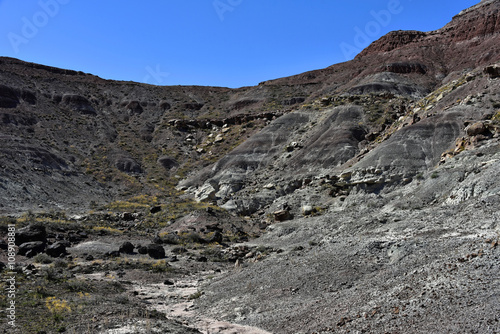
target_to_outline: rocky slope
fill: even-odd
[[[184,292],[158,286],[151,276],[146,283],[131,272],[122,275],[138,284],[132,289],[144,300],[156,300],[148,306],[203,332],[208,318],[222,320],[232,330],[279,333],[398,332],[416,333],[443,332],[497,333],[499,327],[500,301],[500,227],[498,223],[500,152],[500,1],[484,1],[456,15],[444,28],[432,32],[400,31],[390,33],[370,45],[352,61],[290,77],[262,82],[259,86],[234,89],[215,87],[159,87],[127,82],[106,81],[89,74],[47,67],[7,58],[0,58],[0,211],[6,214],[52,210],[83,213],[91,208],[99,212],[68,220],[89,229],[94,239],[83,256],[79,239],[67,246],[75,261],[91,252],[100,257],[99,223],[126,233],[105,241],[108,253],[125,237],[148,239],[174,255],[180,245],[192,247],[179,255],[183,267],[172,267],[180,277],[199,290],[190,297],[189,312],[176,315],[166,310],[179,304],[157,298],[187,298]],[[77,266],[86,276],[93,266],[84,260]],[[133,211],[113,215],[99,210]],[[105,262],[102,271],[114,266]]]

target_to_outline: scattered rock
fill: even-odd
[[[164,281],[164,285],[167,285],[171,286],[175,284],[172,280],[167,279],[167,280]]]

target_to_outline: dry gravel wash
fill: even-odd
[[[226,321],[221,321],[200,315],[197,310],[193,296],[199,292],[203,283],[213,278],[217,275],[221,276],[222,274],[215,271],[203,271],[190,274],[178,279],[171,285],[167,285],[163,283],[150,283],[142,281],[134,281],[130,286],[132,294],[137,296],[137,298],[143,302],[148,310],[164,313],[168,319],[172,320],[172,325],[176,324],[184,326],[185,330],[191,333],[216,334],[269,334],[270,332],[251,326],[240,325]],[[158,327],[154,324],[143,321],[133,321],[130,323],[125,323],[121,326],[100,332],[102,334],[160,333],[165,329],[166,323],[163,327]],[[110,278],[103,273],[94,273],[78,276],[87,280],[110,280]],[[170,328],[167,330],[176,330]]]

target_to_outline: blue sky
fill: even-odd
[[[204,85],[234,87],[255,85],[262,81],[301,73],[348,60],[372,41],[392,30],[415,30],[428,31],[438,29],[450,21],[454,15],[480,1],[476,0],[433,1],[427,0],[375,0],[344,1],[322,0],[60,0],[0,0],[0,56],[9,56],[32,62],[91,73],[107,79],[128,80],[163,85]]]

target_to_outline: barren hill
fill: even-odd
[[[374,42],[351,61],[286,78],[265,81],[257,86],[234,89],[218,87],[173,86],[160,87],[130,82],[107,81],[89,74],[0,58],[0,213],[15,215],[18,226],[49,218],[53,225],[55,212],[71,223],[99,230],[98,222],[106,222],[108,230],[118,227],[123,231],[106,241],[112,247],[125,239],[149,239],[182,259],[182,275],[202,275],[197,294],[189,295],[192,311],[180,314],[168,311],[157,295],[140,284],[156,284],[154,275],[145,282],[130,274],[122,274],[135,284],[135,296],[156,300],[148,306],[203,332],[207,318],[223,320],[241,332],[303,333],[392,332],[419,333],[457,332],[496,333],[500,327],[499,181],[500,158],[500,1],[484,1],[457,14],[447,26],[432,32],[394,31]],[[80,258],[81,239],[70,242],[76,259]],[[99,270],[107,272],[115,267],[106,263]],[[34,213],[20,220],[19,215],[29,210]],[[84,261],[78,269],[88,275]],[[103,242],[96,232],[93,242]],[[91,244],[85,254],[95,250]],[[79,218],[67,218],[78,212]]]

